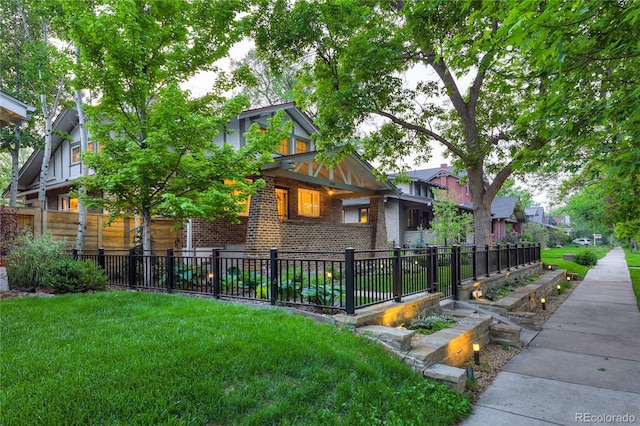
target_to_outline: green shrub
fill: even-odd
[[[88,259],[80,262],[83,270],[83,275],[84,291],[91,291],[104,290],[109,283],[109,279],[103,268],[102,268],[97,264],[93,261]]]
[[[595,253],[591,251],[584,251],[575,255],[574,260],[574,262],[580,265],[587,266],[592,266],[596,265],[598,259]]]
[[[41,285],[41,280],[45,273],[53,262],[64,256],[64,241],[55,241],[49,233],[35,237],[29,234],[24,234],[17,238],[16,243],[7,257],[6,262],[7,272],[9,284],[11,288],[36,288]]]
[[[103,270],[91,260],[80,261],[65,257],[51,263],[48,269],[42,278],[41,285],[51,288],[61,293],[78,292],[83,292],[93,290],[102,290],[106,287],[108,279]]]

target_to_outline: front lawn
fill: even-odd
[[[629,270],[632,282],[633,289],[636,296],[637,303],[640,310],[640,252],[636,251],[633,253],[627,248],[625,248],[625,256],[626,260]]]
[[[582,246],[570,245],[558,248],[550,248],[541,250],[541,259],[544,264],[551,264],[558,265],[558,269],[563,269],[570,273],[578,274],[582,280],[591,267],[580,265],[572,261],[563,260],[563,255],[568,254],[576,254],[587,251],[593,252],[596,256],[599,259],[605,256],[611,248],[607,246],[586,247]]]
[[[294,424],[307,425],[362,424],[415,424],[450,425],[467,416],[471,409],[470,401],[446,387],[421,378],[379,346],[345,331],[281,311],[172,295],[119,291],[106,293],[6,299],[0,301],[1,350],[0,373],[0,424],[184,424]]]

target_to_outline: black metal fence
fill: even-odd
[[[404,249],[359,251],[349,248],[339,252],[296,252],[273,249],[269,251],[224,251],[215,249],[206,253],[168,250],[164,253],[143,254],[141,250],[110,252],[105,251],[74,253],[74,257],[95,260],[106,272],[112,285],[149,290],[206,294],[217,298],[221,297],[265,301],[272,304],[305,305],[354,314],[356,309],[392,300],[399,302],[406,296],[422,292],[442,292],[441,298],[458,298],[458,288],[463,282],[540,261],[540,244],[513,244],[479,248],[475,246],[431,247],[416,249]]]

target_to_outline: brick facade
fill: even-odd
[[[368,224],[342,224],[342,201],[338,198],[332,197],[327,189],[321,186],[291,179],[262,175],[266,185],[251,198],[249,216],[240,218],[241,224],[232,224],[227,220],[220,219],[213,221],[194,219],[192,223],[192,244],[193,248],[204,247],[224,247],[228,244],[244,244],[246,250],[266,250],[273,248],[285,250],[340,251],[348,247],[364,250],[374,248],[387,248],[386,228],[384,217],[384,204],[380,198],[371,199],[377,205],[371,209],[372,217]],[[298,214],[298,188],[318,191],[320,195],[320,204],[319,217],[306,217]],[[279,219],[275,188],[287,189],[288,193],[288,219]]]

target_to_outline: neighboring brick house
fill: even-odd
[[[525,212],[519,204],[519,197],[515,196],[494,198],[491,206],[492,220],[492,238],[493,242],[513,242],[519,238],[516,236],[522,233],[522,224],[526,221],[525,216]],[[472,203],[467,203],[465,206],[472,209]]]
[[[182,239],[184,248],[191,250],[209,249],[214,247],[252,250],[276,248],[284,249],[333,251],[351,247],[359,249],[386,248],[387,241],[383,205],[379,200],[383,196],[396,193],[397,189],[393,184],[376,180],[371,167],[356,154],[350,155],[332,168],[316,161],[316,152],[311,136],[317,129],[310,118],[292,103],[246,111],[231,120],[227,128],[231,132],[221,132],[215,141],[241,148],[246,142],[243,135],[254,122],[266,126],[266,120],[280,110],[284,110],[288,121],[293,121],[293,129],[289,138],[284,140],[274,155],[274,162],[266,164],[260,175],[266,184],[250,201],[246,214],[240,217],[240,224],[232,224],[227,220],[208,221],[194,218],[186,224]],[[81,176],[80,139],[77,112],[72,109],[62,112],[55,122],[51,162],[44,209],[72,211],[77,210],[77,200],[69,196],[75,178]],[[42,151],[35,151],[21,169],[19,180],[19,195],[26,204],[36,204]],[[371,220],[366,224],[342,224],[342,198],[369,197],[372,208]],[[89,149],[95,150],[99,148],[90,142]],[[69,138],[62,138],[58,134],[68,134]]]

